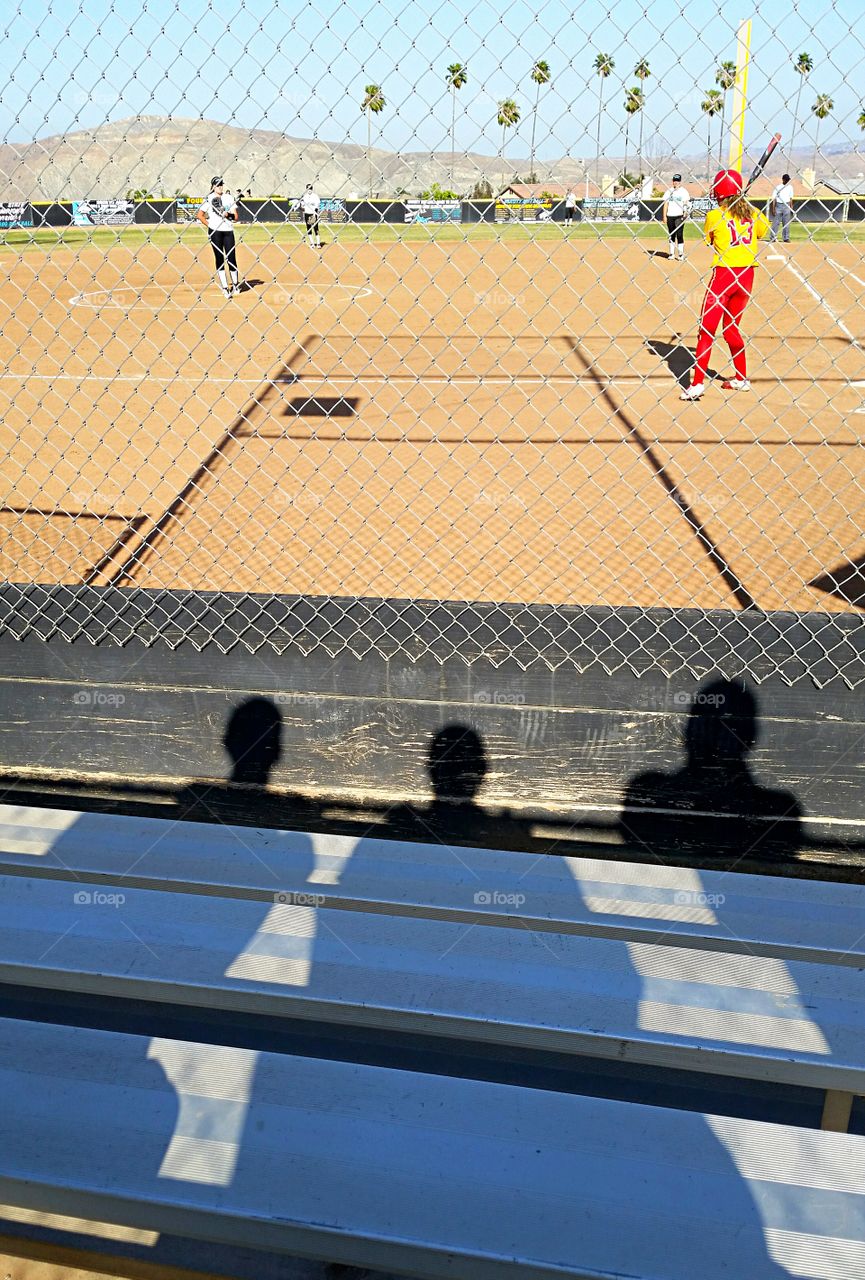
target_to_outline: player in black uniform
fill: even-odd
[[[230,192],[226,193],[223,177],[217,176],[212,179],[210,193],[203,201],[197,215],[198,220],[206,227],[211,245],[214,253],[217,275],[225,297],[237,296],[240,291],[234,225],[239,216],[237,204]]]
[[[301,197],[300,203],[310,247],[323,248],[319,224],[321,200],[310,182]]]

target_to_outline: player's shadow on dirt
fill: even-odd
[[[685,346],[680,343],[671,343],[659,340],[647,340],[646,344],[649,351],[661,358],[667,365],[671,373],[680,386],[684,388],[689,386],[691,373],[694,367],[696,358],[694,349]],[[707,372],[707,379],[718,379],[721,375],[709,368]]]
[[[642,853],[697,852],[704,858],[736,856],[777,860],[795,856],[802,844],[802,810],[793,792],[763,787],[755,778],[747,759],[759,738],[758,702],[745,680],[716,679],[696,690],[683,734],[686,762],[676,773],[647,772],[630,779],[625,795],[620,829],[626,841],[636,844]]]
[[[672,256],[667,250],[651,249],[647,251],[647,256],[669,260],[671,260]]]

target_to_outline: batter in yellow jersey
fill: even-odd
[[[753,218],[745,219],[735,215],[727,208],[722,206],[706,214],[704,233],[707,244],[714,249],[713,267],[723,266],[734,268],[750,267],[756,263],[759,241],[766,237],[771,229],[768,219],[757,210],[752,210]]]
[[[749,391],[745,343],[739,326],[752,290],[759,242],[770,233],[770,224],[764,215],[750,206],[744,196],[742,177],[737,170],[722,170],[716,176],[711,190],[720,207],[707,213],[704,229],[705,240],[714,251],[712,275],[703,305],[696,349],[695,365],[690,385],[681,392],[682,400],[698,400],[703,394],[715,334],[720,326],[731,353],[735,376],[721,383],[725,390]]]

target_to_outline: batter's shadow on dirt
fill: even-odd
[[[667,365],[671,373],[679,385],[683,388],[690,386],[690,377],[696,361],[695,350],[680,343],[651,339],[646,342],[647,349],[662,359]],[[722,375],[709,368],[707,372],[707,379],[719,379]]]

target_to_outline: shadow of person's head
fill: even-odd
[[[428,759],[428,771],[436,802],[473,802],[482,786],[488,770],[487,754],[481,736],[471,727],[453,722],[435,733],[430,745]]]
[[[695,695],[684,733],[684,741],[689,765],[693,767],[744,767],[746,757],[754,747],[758,737],[757,703],[754,694],[744,682],[720,678],[702,686]]]
[[[687,849],[706,859],[734,852],[738,860],[748,857],[792,857],[801,842],[801,808],[794,793],[762,784],[749,759],[760,737],[759,701],[745,679],[713,678],[694,693],[681,737],[686,753],[685,767],[669,772],[654,770],[636,776],[627,785],[621,825],[625,839],[657,855]],[[771,756],[762,762],[762,770],[771,765]]]
[[[270,698],[254,697],[246,700],[234,709],[228,721],[223,740],[225,749],[233,763],[229,781],[263,786],[268,782],[271,771],[281,757],[282,735],[282,717],[278,708]]]
[[[495,802],[489,807],[479,800],[480,793],[490,774],[490,762],[482,735],[469,725],[453,721],[439,729],[429,740],[426,756],[426,770],[433,796],[428,804],[414,802],[389,808],[388,821],[400,838],[456,844],[512,849],[525,847],[532,837],[531,824],[520,819]]]

